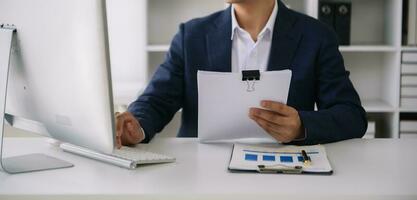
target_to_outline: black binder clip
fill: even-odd
[[[303,171],[303,167],[301,166],[287,166],[279,164],[275,164],[277,165],[269,165],[271,166],[263,165],[258,165],[258,170],[256,170],[260,173],[275,173],[294,174],[301,174]]]
[[[259,81],[260,79],[260,71],[258,70],[243,70],[242,73],[242,81],[246,81],[247,83],[247,92],[251,92],[255,91],[255,81]]]

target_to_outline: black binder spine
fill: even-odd
[[[335,30],[338,36],[340,46],[341,45],[350,45],[350,41],[351,23],[351,11],[352,11],[351,7],[351,3],[347,2],[345,3],[337,3],[335,7],[335,13],[334,24]]]
[[[334,14],[335,16],[334,10],[335,6],[334,3],[322,1],[320,1],[319,4],[319,14],[318,19],[329,26],[330,27],[334,29]]]

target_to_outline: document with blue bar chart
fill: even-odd
[[[258,172],[281,173],[290,173],[311,174],[325,174],[329,175],[334,173],[327,157],[326,151],[324,145],[302,146],[295,146],[276,144],[260,144],[254,145],[234,144],[230,162],[228,169],[232,172]]]

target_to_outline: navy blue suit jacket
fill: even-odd
[[[275,25],[268,67],[268,71],[292,69],[292,77],[287,104],[298,110],[302,123],[306,130],[306,139],[294,144],[312,144],[332,142],[353,138],[363,137],[367,127],[366,114],[360,103],[360,99],[349,78],[349,73],[345,70],[343,58],[338,49],[338,43],[335,33],[325,25],[314,19],[286,8],[279,0],[279,8]],[[145,91],[139,98],[130,105],[128,109],[140,122],[146,134],[146,143],[169,122],[177,111],[182,108],[182,123],[177,137],[198,137],[198,105],[197,70],[231,72],[231,51],[232,47],[231,34],[231,7],[203,18],[195,19],[180,25],[179,32],[175,35],[165,60],[157,69]],[[313,111],[315,102],[319,111]]]

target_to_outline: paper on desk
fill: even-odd
[[[270,136],[248,116],[250,107],[260,107],[261,100],[270,100],[285,103],[287,102],[289,88],[292,74],[290,70],[284,70],[280,71],[270,71],[261,73],[260,80],[255,82],[255,91],[247,92],[248,83],[242,80],[242,73],[233,73],[198,71],[198,136],[201,142],[208,142],[220,140],[225,140],[247,138],[264,138],[272,140],[274,139]]]
[[[323,145],[302,146],[291,146],[275,144],[249,145],[235,144],[233,150],[231,160],[229,166],[229,170],[258,171],[258,165],[273,166],[273,165],[298,166],[303,166],[303,172],[316,173],[331,173],[332,169],[328,160],[325,148]],[[312,161],[309,165],[304,165],[302,161],[297,158],[302,157],[301,150],[305,150]],[[287,158],[291,158],[290,160],[286,159],[286,163],[281,161],[281,156]]]

